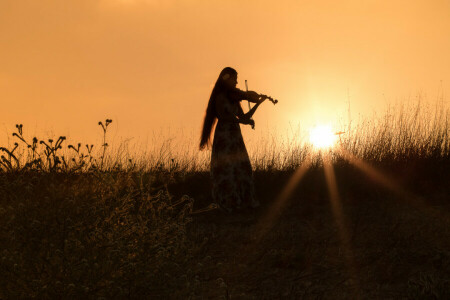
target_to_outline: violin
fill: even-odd
[[[270,96],[268,96],[264,94],[260,94],[260,97],[265,100],[266,99],[272,102],[274,105],[278,103],[278,100],[276,99],[274,99]],[[248,92],[248,89],[247,80],[245,80],[246,91]],[[250,109],[250,102],[248,103],[249,107],[249,111]]]

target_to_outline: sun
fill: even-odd
[[[330,125],[319,125],[309,130],[309,133],[310,141],[315,148],[318,149],[323,149],[332,147],[336,141],[337,137],[334,133]]]

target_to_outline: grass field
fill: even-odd
[[[421,104],[389,111],[380,117],[353,122],[332,149],[318,151],[304,141],[268,142],[257,152],[250,151],[254,172],[256,194],[262,205],[257,209],[228,214],[211,206],[208,160],[203,153],[173,157],[167,147],[147,157],[135,157],[112,151],[107,144],[109,120],[99,123],[104,138],[100,146],[70,144],[65,137],[41,140],[26,137],[25,128],[17,124],[14,138],[17,145],[1,148],[0,197],[0,299],[32,298],[103,299],[119,298],[264,299],[308,299],[313,298],[340,299],[375,298],[450,299],[450,166],[449,111],[442,103],[430,109]]]

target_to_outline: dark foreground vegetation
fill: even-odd
[[[36,298],[97,299],[125,298],[140,299],[146,298],[277,299],[321,298],[332,299],[379,298],[450,299],[450,164],[448,111],[444,111],[443,116],[422,120],[407,117],[385,118],[386,125],[369,126],[378,130],[349,133],[333,151],[316,152],[308,146],[293,147],[285,153],[267,153],[253,158],[256,190],[262,205],[258,209],[227,214],[211,206],[209,174],[204,169],[192,167],[192,162],[156,161],[150,166],[144,167],[129,159],[112,159],[106,146],[106,123],[102,123],[105,140],[95,156],[91,146],[66,145],[65,138],[39,143],[38,139],[28,142],[18,124],[16,133],[17,145],[2,149],[2,164],[0,178],[0,299]],[[285,193],[297,169],[310,165],[303,177],[293,183],[291,193]]]

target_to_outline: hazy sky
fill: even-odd
[[[257,127],[285,126],[288,122],[308,124],[335,121],[347,112],[347,102],[350,97],[352,115],[381,109],[390,101],[413,99],[420,91],[427,101],[435,101],[438,92],[450,93],[450,1],[367,1],[363,0],[345,1],[240,1],[101,0],[10,0],[0,0],[0,124],[2,132],[11,131],[16,123],[24,123],[25,130],[66,135],[78,139],[88,139],[99,135],[97,121],[112,118],[115,132],[122,136],[142,137],[162,127],[191,128],[199,131],[206,106],[213,85],[222,68],[228,66],[236,68],[239,74],[239,87],[244,89],[244,79],[248,79],[249,89],[268,94],[279,99],[279,104],[265,103],[255,115]]]

